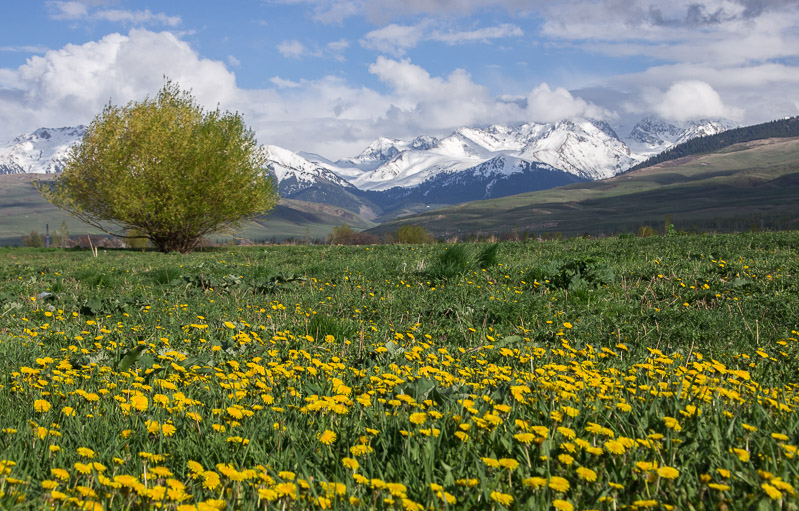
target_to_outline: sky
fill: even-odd
[[[109,103],[121,105],[156,95],[167,77],[192,93],[202,106],[240,112],[261,143],[338,158],[355,155],[379,135],[409,140],[418,135],[446,136],[458,127],[530,122],[551,122],[576,116],[606,120],[625,136],[636,120],[651,115],[676,122],[723,117],[746,125],[799,114],[799,0],[410,0],[77,0],[19,1],[3,0],[0,6],[0,143],[38,128],[86,125]]]

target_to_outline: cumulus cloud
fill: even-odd
[[[4,124],[5,138],[41,126],[62,126],[86,123],[108,102],[122,104],[154,93],[161,87],[165,74],[186,88],[190,88],[202,104],[213,108],[218,103],[231,102],[235,89],[235,78],[222,63],[200,58],[187,44],[168,32],[156,33],[144,30],[134,29],[128,35],[110,34],[97,41],[79,45],[70,44],[61,49],[48,51],[43,56],[34,56],[16,70],[4,70],[0,75],[0,124]]]
[[[686,80],[673,83],[665,93],[654,93],[650,99],[652,109],[664,118],[679,121],[694,120],[704,118],[740,117],[741,112],[725,106],[720,96],[709,83],[698,80]]]
[[[551,89],[547,83],[543,83],[530,91],[527,97],[527,111],[529,119],[540,122],[553,122],[572,117],[583,117],[601,119],[611,117],[611,113],[578,97],[574,97],[569,91],[561,87]]]
[[[436,41],[451,45],[479,42],[487,43],[494,39],[499,39],[513,37],[520,37],[525,34],[520,27],[510,24],[502,24],[497,26],[465,31],[442,30],[432,20],[426,19],[414,25],[406,25],[390,24],[367,33],[361,40],[361,45],[365,48],[371,49],[396,56],[402,56],[409,50],[415,47],[422,41]]]

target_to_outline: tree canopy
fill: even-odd
[[[243,219],[266,212],[276,205],[278,196],[273,178],[265,171],[266,153],[257,143],[253,131],[246,127],[240,114],[217,110],[205,111],[190,94],[168,80],[155,97],[121,107],[109,104],[90,124],[81,143],[72,148],[64,170],[52,186],[39,186],[40,191],[52,203],[91,224],[115,235],[124,236],[121,232],[135,230],[150,240],[161,251],[189,252],[195,248],[204,236],[222,229],[239,225]],[[105,227],[109,223],[119,226],[120,232],[111,232]]]

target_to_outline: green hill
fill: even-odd
[[[695,138],[664,151],[633,167],[629,171],[636,170],[684,157],[719,151],[732,145],[771,138],[784,138],[799,137],[799,117],[790,117],[760,124],[742,127],[729,130],[713,135]]]
[[[72,236],[83,234],[102,234],[98,230],[78,220],[47,202],[32,185],[32,181],[43,176],[24,174],[0,175],[0,245],[20,244],[22,236],[33,231],[44,233],[48,223],[52,233],[59,229],[64,221]],[[304,239],[324,239],[332,230],[333,226],[345,223],[357,230],[369,228],[375,224],[344,208],[295,200],[281,199],[280,204],[268,214],[245,223],[233,236],[258,241],[272,240],[281,241],[289,238]],[[219,235],[211,238],[222,241],[230,237]]]
[[[463,204],[402,218],[376,227],[373,232],[393,231],[403,224],[421,225],[438,236],[466,236],[473,234],[533,233],[537,234],[558,232],[569,235],[634,232],[645,224],[661,230],[667,215],[678,230],[699,230],[732,231],[759,228],[787,229],[799,227],[799,137],[766,139],[733,145],[713,153],[677,159],[623,174],[607,180],[569,185],[549,190]]]

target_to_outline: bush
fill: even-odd
[[[435,240],[433,236],[427,232],[423,226],[415,225],[403,225],[397,230],[396,237],[397,242],[403,244],[418,244],[433,243]]]
[[[36,231],[32,231],[28,234],[22,236],[21,242],[22,246],[39,248],[44,247],[45,241],[44,234],[41,234]]]

